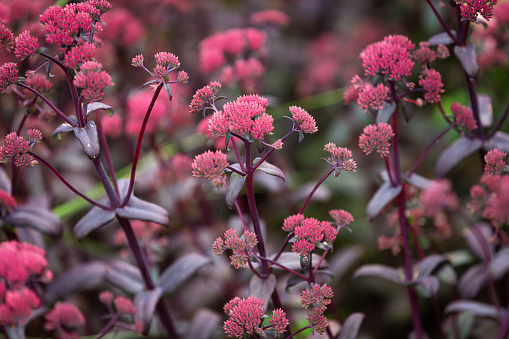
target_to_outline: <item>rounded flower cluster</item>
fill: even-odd
[[[325,145],[324,150],[330,153],[332,155],[325,160],[334,168],[335,172],[335,176],[340,174],[341,170],[345,170],[348,172],[356,172],[357,164],[352,158],[352,152],[346,148],[338,147],[333,143],[329,143]]]
[[[303,133],[312,134],[318,131],[315,120],[309,113],[300,107],[296,106],[292,106],[288,108],[292,114],[292,118],[297,124],[297,128],[301,130]]]
[[[296,240],[292,247],[292,251],[298,253],[302,256],[306,256],[314,250],[318,242],[322,242],[326,245],[331,244],[336,238],[338,230],[329,223],[331,222],[323,221],[321,222],[313,218],[306,218],[301,214],[297,214],[286,218],[283,224],[283,231],[292,232],[295,234]]]
[[[354,220],[353,216],[348,212],[344,210],[332,210],[328,212],[330,213],[329,214],[335,222],[339,227],[343,227],[353,222]]]
[[[361,109],[362,109],[367,113],[369,109],[376,110],[382,109],[385,102],[390,99],[389,94],[389,88],[385,85],[381,83],[376,86],[376,87],[370,84],[371,83],[367,83],[358,89],[357,96],[357,102]]]
[[[211,150],[196,156],[192,164],[193,174],[194,177],[204,177],[210,180],[214,186],[218,186],[222,185],[225,179],[224,171],[228,165],[227,158],[226,154],[220,151],[212,152]]]
[[[264,317],[264,303],[262,299],[252,296],[246,299],[237,297],[230,300],[224,307],[224,311],[229,317],[229,319],[225,321],[223,328],[229,337],[233,337],[242,338],[246,334],[254,335],[255,333],[260,335],[264,333],[260,326],[262,317]]]
[[[85,8],[79,8],[68,4],[64,7],[54,6],[49,7],[40,17],[40,21],[43,25],[43,29],[45,33],[46,40],[48,43],[56,45],[62,48],[66,48],[74,44],[76,37],[85,32],[90,32],[92,25],[92,18],[88,12],[79,10]]]
[[[438,103],[441,99],[440,94],[444,92],[443,88],[444,86],[442,82],[441,76],[439,72],[433,69],[429,69],[428,71],[423,74],[420,78],[419,83],[425,90],[425,94],[424,99],[430,103]]]
[[[467,107],[463,106],[457,102],[453,102],[451,105],[451,111],[454,116],[454,121],[455,125],[461,128],[471,131],[477,129],[477,123],[473,115],[473,112]]]
[[[273,10],[264,10],[266,11],[257,12],[252,14],[249,19],[252,24],[257,25],[280,26],[285,26],[289,24],[290,20],[289,16],[281,11]]]
[[[85,62],[90,61],[96,52],[96,48],[92,43],[84,42],[86,43],[79,44],[70,48],[65,55],[63,64],[70,68],[78,68],[79,65]]]
[[[38,130],[29,130],[28,132],[29,140],[24,140],[23,136],[18,136],[16,132],[12,132],[5,137],[5,144],[0,147],[0,162],[6,162],[13,158],[14,158],[14,164],[17,166],[35,166],[38,162],[34,159],[32,155],[28,154],[34,144],[40,142],[42,139],[42,133]]]
[[[15,47],[14,52],[17,58],[23,59],[30,56],[34,54],[39,47],[39,44],[37,38],[31,35],[29,31],[23,31],[15,40]]]
[[[369,125],[364,128],[363,133],[359,139],[359,146],[367,155],[376,150],[383,157],[387,156],[389,153],[390,142],[394,136],[392,128],[389,124],[381,122],[376,125]]]
[[[81,94],[88,103],[103,100],[105,87],[113,86],[110,75],[106,71],[102,70],[102,64],[95,61],[87,61],[81,65],[80,71],[76,76],[74,80],[75,85],[79,88],[83,88]]]
[[[486,164],[484,169],[484,173],[488,175],[500,175],[506,166],[505,158],[508,154],[497,149],[492,150],[488,151],[484,158]]]
[[[180,67],[180,63],[178,57],[171,53],[165,52],[160,52],[155,55],[156,63],[156,67],[154,68],[153,73],[154,77],[159,81],[167,81],[167,77],[170,72]]]
[[[330,303],[333,296],[333,292],[331,288],[326,284],[322,286],[317,284],[313,284],[310,291],[308,288],[301,293],[301,303],[304,308],[312,307],[312,311],[310,315],[307,316],[307,321],[308,320],[313,329],[322,334],[325,332],[328,325],[328,320],[323,314]]]
[[[222,85],[216,81],[210,83],[206,86],[200,89],[193,95],[190,106],[190,113],[204,112],[205,109],[213,107],[217,92],[221,89]]]
[[[464,20],[469,21],[476,22],[478,15],[482,15],[486,20],[490,20],[493,16],[493,10],[495,5],[497,4],[498,0],[492,0],[488,1],[484,0],[461,0],[460,11],[461,15]]]
[[[24,286],[18,289],[10,290],[6,290],[6,285],[2,282],[0,282],[0,289],[3,295],[0,295],[0,299],[3,299],[3,303],[0,303],[0,325],[6,326],[25,325],[33,309],[39,308],[42,303],[34,291]]]
[[[213,251],[216,255],[220,255],[227,249],[231,249],[233,253],[230,257],[232,265],[237,269],[241,268],[245,268],[248,259],[249,261],[248,252],[249,250],[258,243],[256,235],[252,232],[245,230],[241,238],[239,238],[234,229],[228,229],[224,234],[224,240],[221,238],[219,236],[213,244]]]
[[[480,180],[479,184],[472,187],[470,193],[472,200],[467,204],[467,208],[470,213],[489,220],[495,227],[502,227],[504,224],[509,222],[509,210],[507,207],[509,204],[509,176],[491,175],[483,175]]]
[[[14,42],[14,35],[10,29],[6,26],[4,20],[0,18],[0,52],[4,44],[9,50]]]
[[[72,304],[63,302],[57,302],[52,310],[50,310],[46,316],[46,321],[44,325],[45,330],[50,331],[59,331],[59,338],[76,338],[80,336],[76,331],[77,327],[85,325],[85,317],[77,307]]]
[[[226,103],[223,107],[223,111],[218,111],[213,114],[209,124],[209,129],[215,137],[226,134],[228,131],[237,133],[244,137],[250,141],[260,141],[268,134],[272,132],[273,128],[273,117],[267,114],[265,110],[268,104],[267,99],[256,95],[239,96],[236,101]]]
[[[18,72],[17,65],[11,61],[0,66],[0,93],[4,93],[10,85],[16,83],[16,82],[18,78]]]

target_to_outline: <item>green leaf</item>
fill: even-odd
[[[164,85],[164,87],[168,95],[170,101],[171,101],[173,97],[172,90],[170,83],[165,82]]]
[[[230,131],[228,130],[225,135],[225,146],[226,150],[230,151],[228,146],[230,139],[232,136]]]
[[[271,299],[272,293],[274,292],[276,284],[276,278],[274,274],[270,274],[266,279],[262,279],[255,275],[251,279],[249,285],[249,295],[257,297],[264,300],[264,311],[266,311],[268,304]]]
[[[228,186],[225,199],[227,205],[230,209],[234,209],[236,199],[240,193],[244,185],[246,178],[246,176],[242,176],[236,173],[237,172],[232,172],[231,176],[230,177]]]
[[[266,161],[262,162],[258,168],[257,166],[257,170],[259,170],[269,175],[274,176],[281,178],[285,183],[285,178],[284,174],[281,169],[280,169],[276,166],[271,164]],[[261,159],[262,158],[258,157],[254,159],[253,164],[256,165]]]
[[[164,270],[159,279],[158,286],[160,286],[164,294],[169,294],[175,291],[193,275],[200,269],[211,262],[211,259],[207,256],[197,253],[189,253],[179,258],[166,269]]]
[[[110,106],[100,102],[92,102],[94,103],[90,103],[87,105],[86,116],[88,116],[94,111],[102,109],[107,111],[109,116],[111,117],[114,113],[114,109]]]
[[[384,207],[399,195],[402,189],[402,185],[394,186],[389,182],[384,182],[379,188],[375,194],[371,199],[368,204],[366,210],[367,215],[371,222],[381,211]]]
[[[353,313],[346,320],[341,328],[338,339],[353,339],[357,338],[358,331],[362,322],[364,318],[364,314],[360,313]]]

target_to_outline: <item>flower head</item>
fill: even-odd
[[[419,43],[419,48],[413,52],[413,56],[416,61],[420,63],[425,64],[429,63],[435,60],[437,56],[436,52],[430,49],[430,45],[427,41],[423,41]]]
[[[301,130],[304,133],[312,134],[317,132],[318,130],[316,123],[313,117],[306,111],[300,107],[296,106],[292,106],[288,109],[292,114],[292,118],[297,124],[297,128]]]
[[[493,16],[493,10],[495,5],[497,4],[498,0],[463,0],[460,6],[460,12],[463,20],[476,22],[478,15],[482,15],[486,20],[490,20]]]
[[[334,174],[336,177],[340,174],[341,170],[345,170],[348,172],[356,172],[357,165],[355,161],[352,159],[352,155],[351,151],[346,148],[338,147],[333,143],[329,143],[325,145],[324,150],[330,153],[331,156],[327,158],[327,162],[336,170]]]
[[[122,296],[118,296],[114,299],[114,303],[117,311],[125,315],[133,315],[136,313],[136,309],[132,302],[129,298]]]
[[[14,158],[14,164],[17,166],[35,166],[38,162],[34,159],[32,155],[28,154],[30,150],[34,143],[39,142],[42,137],[40,137],[38,130],[34,130],[30,132],[31,137],[38,136],[34,139],[30,140],[24,140],[23,136],[18,136],[15,131],[9,134],[5,137],[5,144],[0,147],[0,162],[6,162],[13,158]]]
[[[392,128],[389,124],[382,122],[375,125],[369,125],[365,127],[363,133],[359,139],[359,146],[367,155],[376,150],[383,157],[387,156],[389,153],[390,142],[394,135]]]
[[[440,94],[444,92],[443,87],[444,86],[442,82],[441,76],[439,72],[433,69],[429,69],[426,73],[422,74],[419,81],[419,85],[423,87],[425,91],[425,95],[424,99],[430,103],[438,103],[441,99]]]
[[[0,306],[0,324],[6,326],[21,325],[25,325],[33,309],[38,308],[42,303],[34,291],[24,286],[22,288],[14,290],[6,290],[4,297],[4,302]]]
[[[296,239],[295,243],[292,246],[292,251],[298,253],[302,256],[305,256],[314,251],[317,243],[321,242],[325,245],[329,245],[335,240],[338,231],[337,228],[332,226],[329,222],[323,221],[321,222],[313,218],[306,218],[301,214],[296,214],[285,219],[283,226],[283,230],[290,232],[294,232]]]
[[[484,158],[486,164],[484,169],[484,173],[488,175],[500,175],[506,166],[505,158],[508,154],[497,149],[492,150],[488,151]]]
[[[452,189],[452,185],[450,181],[444,179],[442,180],[437,180],[430,184],[421,194],[420,201],[423,206],[423,214],[431,217],[439,213],[444,209],[455,210],[459,207],[459,202],[458,198]]]
[[[64,63],[67,67],[72,68],[78,68],[79,65],[91,60],[91,59],[95,54],[97,50],[93,44],[89,43],[82,43],[84,44],[79,44],[70,48],[65,55],[64,59]]]
[[[273,311],[273,315],[270,321],[270,323],[274,326],[273,328],[276,334],[281,334],[285,332],[288,325],[289,325],[289,321],[286,316],[286,313],[281,309],[276,309]]]
[[[4,93],[10,85],[15,84],[18,78],[18,71],[17,66],[15,63],[9,62],[0,66],[0,93]]]
[[[102,100],[105,94],[104,91],[106,87],[113,86],[110,75],[105,71],[102,70],[102,64],[95,61],[85,61],[80,68],[80,72],[75,76],[74,82],[77,87],[82,89],[81,93],[86,102],[94,102]]]
[[[190,106],[190,113],[195,113],[200,112],[208,108],[212,107],[215,98],[217,93],[222,87],[221,83],[217,82],[210,82],[207,86],[200,89],[193,95]]]
[[[14,41],[14,35],[10,29],[6,26],[4,21],[0,18],[0,52],[1,50],[1,46],[4,45],[8,48],[9,48],[13,45]]]
[[[316,331],[321,334],[324,334],[326,330],[328,325],[328,321],[326,317],[322,314],[317,313],[313,313],[309,315],[306,318],[315,331]]]
[[[389,98],[389,89],[385,84],[381,83],[375,87],[369,83],[366,83],[365,85],[359,88],[358,93],[357,102],[361,108],[367,113],[369,109],[378,110],[382,109],[384,104]]]
[[[34,276],[41,275],[48,266],[48,263],[45,257],[45,251],[37,246],[26,243],[21,243],[14,240],[7,242],[0,243],[0,257],[4,259],[0,264],[0,277],[9,283],[9,285],[15,288],[26,284],[30,276]]]
[[[227,249],[231,249],[233,254],[230,257],[232,265],[237,269],[241,268],[245,268],[246,264],[249,259],[248,255],[248,251],[258,243],[256,235],[252,232],[245,230],[241,238],[237,236],[235,229],[228,229],[224,234],[224,242],[222,238],[218,237],[213,244],[213,251],[215,255],[220,255]]]
[[[333,296],[333,292],[330,286],[326,284],[321,286],[315,283],[310,290],[308,288],[301,293],[301,302],[302,306],[306,309],[311,306],[313,313],[323,314],[327,307],[331,303],[331,299]]]
[[[14,208],[17,204],[16,200],[12,195],[7,192],[3,190],[0,190],[0,205],[2,205],[8,209],[10,210]],[[0,298],[1,300],[1,296]]]
[[[132,60],[131,65],[135,67],[141,67],[143,64],[144,59],[143,55],[136,55]]]
[[[156,67],[154,68],[153,73],[154,77],[159,81],[166,81],[168,73],[178,68],[180,64],[178,57],[171,53],[165,52],[160,52],[155,55],[156,63]]]
[[[340,226],[345,226],[353,222],[354,220],[352,215],[348,212],[344,210],[332,210],[328,212],[330,213],[329,214],[339,227]]]
[[[70,46],[76,41],[75,38],[86,32],[90,32],[92,25],[92,16],[86,11],[82,11],[87,7],[81,7],[73,6],[68,4],[64,7],[56,6],[49,7],[44,13],[40,15],[40,21],[43,25],[43,29],[45,33],[46,40],[48,43],[53,44],[65,49]]]
[[[46,316],[46,321],[43,327],[48,331],[53,331],[58,330],[60,333],[60,338],[75,338],[79,336],[76,331],[77,327],[85,325],[85,317],[75,305],[63,302],[57,302],[52,310],[50,310]]]
[[[193,174],[194,177],[204,177],[210,180],[214,186],[218,186],[223,184],[225,177],[224,171],[228,165],[227,158],[226,154],[220,151],[212,152],[211,150],[196,156],[192,164]]]
[[[100,302],[104,304],[109,305],[113,302],[114,296],[112,292],[108,291],[102,291],[99,296],[99,298]]]
[[[224,307],[224,312],[230,317],[224,324],[224,328],[229,337],[233,337],[242,338],[246,334],[262,334],[263,330],[260,328],[261,320],[264,315],[264,304],[263,300],[253,296],[246,299],[237,297],[236,297],[228,302]]]
[[[14,52],[17,58],[23,59],[30,56],[34,54],[39,47],[39,44],[37,38],[31,35],[29,31],[23,31],[15,40],[15,47]]]
[[[477,124],[472,111],[468,108],[463,106],[457,102],[453,102],[451,105],[451,111],[454,116],[455,125],[470,131],[477,129]]]

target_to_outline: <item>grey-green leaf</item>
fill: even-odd
[[[109,116],[111,117],[114,113],[114,108],[101,102],[92,102],[94,103],[89,103],[87,106],[87,111],[86,116],[88,116],[94,111],[102,109],[107,111]]]
[[[251,279],[249,285],[249,295],[257,297],[264,300],[264,310],[267,310],[268,303],[271,299],[272,293],[274,292],[276,284],[276,278],[274,274],[270,274],[266,279],[262,279],[255,275]]]
[[[128,219],[135,220],[140,220],[152,222],[159,224],[168,228],[169,224],[169,214],[167,210],[162,207],[158,205],[138,198],[132,195],[125,207],[115,209],[115,211],[118,216]]]
[[[89,212],[78,221],[74,227],[73,231],[75,236],[78,241],[80,241],[91,232],[96,230],[106,225],[115,219],[115,211],[109,210],[104,210],[100,207],[94,206]]]
[[[244,185],[246,178],[246,176],[242,176],[234,172],[232,172],[229,182],[226,194],[225,199],[227,206],[231,209],[233,209],[235,204],[236,199],[240,193]]]
[[[394,112],[395,112],[396,108],[396,104],[395,102],[391,100],[390,103],[389,103],[385,101],[381,110],[378,111],[377,116],[377,123],[384,122],[388,122]]]
[[[262,162],[258,168],[257,166],[257,170],[259,170],[269,175],[274,176],[281,178],[285,183],[285,177],[283,171],[276,166],[271,164],[266,161]],[[253,164],[257,164],[261,159],[260,157],[256,157],[258,158],[254,159]]]
[[[346,320],[341,328],[338,339],[353,339],[357,338],[358,331],[362,322],[364,318],[364,314],[360,313],[353,313]]]
[[[379,188],[375,194],[371,199],[368,204],[366,210],[367,215],[370,220],[373,220],[382,210],[385,206],[398,196],[402,189],[401,185],[396,186],[392,186],[391,182],[384,182]]]
[[[94,121],[90,120],[87,124],[86,127],[82,128],[77,127],[73,129],[75,135],[79,142],[81,143],[83,150],[88,157],[92,160],[99,158],[100,154],[100,145],[96,126]]]
[[[397,269],[383,265],[375,264],[371,264],[369,265],[365,265],[361,267],[354,273],[354,277],[367,276],[372,276],[381,278],[395,283],[400,285],[404,285],[406,284],[400,275]]]
[[[208,257],[198,253],[189,253],[179,258],[166,269],[164,271],[160,277],[158,284],[161,287],[164,294],[168,294],[174,291],[185,282],[200,269],[210,263],[211,259]]]
[[[135,321],[140,321],[142,324],[145,332],[149,329],[150,322],[153,317],[154,312],[157,304],[162,295],[162,291],[160,287],[156,287],[152,290],[148,291],[141,291],[135,296],[134,301],[134,305],[136,309],[136,313],[134,317]]]
[[[444,45],[448,45],[449,44],[454,43],[454,41],[446,32],[442,32],[442,33],[437,34],[428,39],[428,43],[432,46],[436,46],[440,44]],[[453,30],[452,29],[451,32],[455,37],[457,33]]]
[[[478,150],[482,147],[482,141],[476,139],[472,140],[463,137],[455,141],[444,150],[439,157],[436,164],[435,171],[436,176],[440,178],[444,177],[455,167],[462,161]]]

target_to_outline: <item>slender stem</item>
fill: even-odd
[[[488,140],[492,138],[496,132],[498,132],[501,128],[509,114],[509,104],[508,104],[504,112],[502,117],[499,120],[493,129],[486,138]]]
[[[308,277],[305,276],[273,260],[269,259],[265,257],[260,256],[256,256],[256,258],[257,258],[263,262],[272,264],[273,265],[277,266],[290,273],[293,274],[302,279],[305,281],[308,281]]]
[[[276,149],[272,148],[268,150],[262,157],[253,167],[254,170],[256,170],[272,153]],[[294,133],[298,131],[292,128],[281,140],[283,142]]]
[[[291,338],[298,334],[299,333],[303,332],[304,330],[312,328],[312,326],[310,325],[308,325],[300,329],[291,335],[287,337],[287,339]]]
[[[320,259],[316,265],[313,271],[313,275],[314,277],[317,273],[321,265],[325,259],[326,255],[327,255],[331,248],[332,247],[327,247],[327,248],[324,252],[320,258]]]
[[[99,207],[105,210],[111,210],[112,208],[95,201],[88,197],[84,194],[80,192],[75,188],[65,179],[63,177],[52,165],[43,158],[36,154],[32,152],[28,152],[28,154],[32,155],[33,157],[42,163],[52,171],[58,178],[63,183],[73,192],[91,204],[91,205]]]
[[[262,275],[254,268],[250,259],[247,260],[247,261],[251,272],[255,275],[262,280],[265,280],[268,276],[268,274]],[[246,252],[246,253],[249,257],[249,253]]]
[[[152,100],[149,105],[142,124],[138,138],[135,156],[132,167],[129,185],[126,196],[123,199],[121,203],[121,207],[125,206],[129,199],[133,189],[135,176],[136,172],[136,168],[138,163],[141,150],[141,146],[146,126],[154,105],[159,94],[164,84],[161,82],[157,87],[154,93]]]
[[[334,172],[334,168],[332,166],[327,173],[320,179],[309,194],[300,211],[299,210],[299,214],[304,214],[304,211],[308,204],[310,200],[318,188],[325,180],[328,177]]]
[[[114,191],[107,174],[101,161],[97,159],[93,161],[94,166],[108,197],[108,198],[113,209],[119,207],[119,199],[118,197]]]
[[[395,172],[394,174],[394,169],[391,161],[391,157],[387,155],[383,157],[389,178],[391,183],[393,187],[397,186],[397,182]]]
[[[290,232],[287,236],[283,243],[282,244],[274,259],[276,261],[277,261],[283,252],[290,239],[293,237],[294,233],[292,232]]]
[[[242,160],[238,146],[236,142],[235,138],[230,138],[230,139],[232,142],[237,160],[241,168],[242,172],[246,172],[246,168],[242,161]],[[236,173],[240,174],[239,172]]]
[[[102,148],[104,151],[104,153],[108,168],[114,187],[117,196],[120,197],[120,195],[115,171],[113,165],[110,153],[109,148],[104,131],[102,125],[102,120],[99,111],[100,110],[96,111],[96,112],[98,131],[101,138]]]
[[[229,164],[226,168],[242,176],[246,176],[247,174],[244,172],[240,171],[232,166],[230,165]],[[242,167],[244,167],[242,162],[239,162],[239,165],[240,163]]]
[[[426,1],[431,8],[441,25],[444,30],[450,38],[454,41],[456,45],[459,45],[459,42],[456,36],[454,36],[449,28],[433,4],[430,0],[426,0]]]
[[[115,324],[117,320],[116,318],[112,318],[108,323],[101,331],[98,335],[96,339],[98,339],[102,338],[115,327]]]
[[[509,312],[506,312],[506,315],[502,321],[501,325],[497,333],[496,338],[497,339],[506,339],[509,335]]]
[[[476,86],[475,79],[469,75],[465,72],[467,84],[473,115],[476,121],[478,127],[476,132],[478,139],[484,140],[484,133],[480,118],[480,113],[478,99]]]

